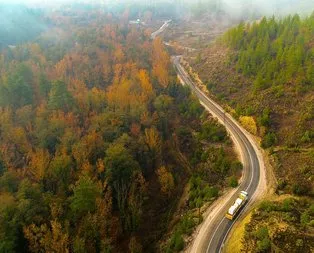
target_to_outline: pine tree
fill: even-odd
[[[72,96],[67,89],[66,85],[64,82],[60,81],[56,81],[54,82],[53,82],[51,90],[49,94],[48,105],[49,109],[54,110],[59,110],[68,111],[72,108],[74,104],[74,100]]]

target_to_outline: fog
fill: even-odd
[[[163,9],[167,9],[167,12],[161,11],[167,15],[171,12],[173,16],[181,16],[189,12],[196,17],[209,12],[223,12],[229,15],[237,18],[242,17],[245,19],[254,18],[264,15],[273,15],[280,16],[297,13],[301,14],[311,14],[314,10],[314,0],[0,0],[0,4],[11,4],[9,5],[22,4],[31,7],[39,8],[52,7],[58,7],[70,4],[86,4],[98,6],[108,6],[111,12],[117,9],[132,8],[135,12],[137,7],[140,10],[147,8],[153,9],[159,11]]]
[[[154,5],[162,3],[171,3],[179,5],[200,5],[213,4],[219,6],[224,10],[237,12],[249,9],[253,9],[257,10],[266,14],[287,13],[300,12],[306,12],[308,13],[314,10],[314,0],[0,0],[0,3],[13,4],[40,5],[40,6],[49,5],[47,6],[53,5],[75,3],[81,3],[98,4],[107,5],[129,3],[140,3],[144,5]]]
[[[231,11],[231,10],[235,11],[240,10],[249,10],[247,9],[255,10],[265,15],[275,15],[295,13],[297,12],[301,14],[304,13],[309,13],[314,11],[314,0],[224,0],[225,5],[227,9]]]

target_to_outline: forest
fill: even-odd
[[[244,74],[246,76],[255,78],[254,85],[254,89],[264,89],[273,86],[279,87],[285,85],[292,84],[303,90],[309,89],[313,89],[314,71],[313,60],[314,62],[314,52],[312,47],[314,31],[314,14],[302,20],[299,15],[289,16],[280,20],[276,20],[275,17],[269,18],[264,17],[261,21],[250,24],[241,23],[238,27],[230,30],[226,33],[224,38],[227,43],[238,52],[232,61],[235,62],[237,71]]]
[[[150,40],[150,29],[130,26],[127,10],[119,15],[96,10],[83,11],[56,11],[44,18],[52,25],[33,41],[10,48],[2,49],[0,56],[0,252],[145,252],[160,251],[175,252],[181,250],[184,244],[182,235],[190,232],[196,224],[193,212],[169,226],[184,188],[189,185],[188,199],[181,208],[191,210],[200,208],[204,202],[213,201],[224,187],[237,185],[237,178],[241,172],[241,166],[235,157],[226,130],[207,114],[190,91],[179,83],[161,39]],[[174,226],[176,231],[170,242],[160,249],[158,243]]]
[[[229,64],[235,64],[235,68],[237,72],[252,80],[253,86],[253,93],[257,96],[268,89],[278,102],[288,91],[293,93],[297,97],[313,93],[314,71],[314,50],[313,46],[314,26],[314,13],[310,17],[302,18],[298,15],[291,16],[278,20],[273,17],[267,19],[265,16],[261,21],[246,25],[242,23],[238,26],[228,31],[223,38],[226,43],[236,51],[230,58]],[[313,143],[314,136],[313,127],[310,126],[313,121],[313,106],[310,104],[304,105],[308,108],[302,108],[301,117],[297,126],[294,131],[297,131],[292,139],[281,137],[278,140],[275,132],[278,132],[278,126],[271,124],[271,114],[277,113],[269,107],[264,107],[260,113],[257,122],[265,133],[262,146],[267,148],[277,144],[285,143],[289,146],[301,146]],[[254,108],[250,107],[246,109],[248,114],[254,114]]]

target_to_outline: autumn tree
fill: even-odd
[[[240,119],[241,124],[243,125],[245,129],[246,129],[250,132],[254,134],[258,133],[257,132],[257,128],[254,118],[250,116],[241,116]]]
[[[104,143],[102,137],[98,132],[92,131],[81,138],[81,140],[76,143],[72,148],[72,153],[76,161],[78,167],[82,166],[84,162],[90,162],[91,164],[95,164],[98,159],[102,154],[101,150],[102,150]]]
[[[33,178],[38,182],[42,181],[48,168],[50,161],[50,156],[48,151],[44,149],[39,149],[41,150],[31,152],[30,157],[30,161],[29,165],[30,165],[29,171]]]
[[[29,248],[31,252],[52,252],[69,253],[69,235],[64,231],[61,225],[58,221],[54,220],[50,222],[50,228],[45,224],[38,226],[34,224],[24,227],[23,231],[25,236],[29,243]]]
[[[169,74],[168,70],[170,67],[170,60],[168,54],[165,52],[163,44],[161,39],[160,38],[156,38],[153,42],[153,74],[157,79],[161,86],[166,87],[169,85]]]
[[[149,77],[147,71],[142,69],[141,71],[140,69],[138,76],[140,81],[142,92],[141,96],[142,95],[144,97],[145,101],[152,98],[154,93],[152,85],[150,82]]]
[[[161,141],[160,136],[156,128],[148,128],[150,129],[145,129],[145,141],[147,146],[148,146],[153,163],[153,167],[158,166],[158,165],[161,161],[162,156]]]
[[[168,171],[164,165],[157,170],[158,179],[161,187],[161,192],[169,197],[171,195],[172,191],[174,188],[174,180],[172,175],[171,172]]]

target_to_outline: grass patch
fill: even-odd
[[[245,226],[247,224],[250,222],[252,214],[252,212],[250,212],[246,217],[237,224],[231,232],[230,236],[227,242],[224,252],[231,252],[236,253],[241,252],[242,244],[242,239],[244,238]]]

